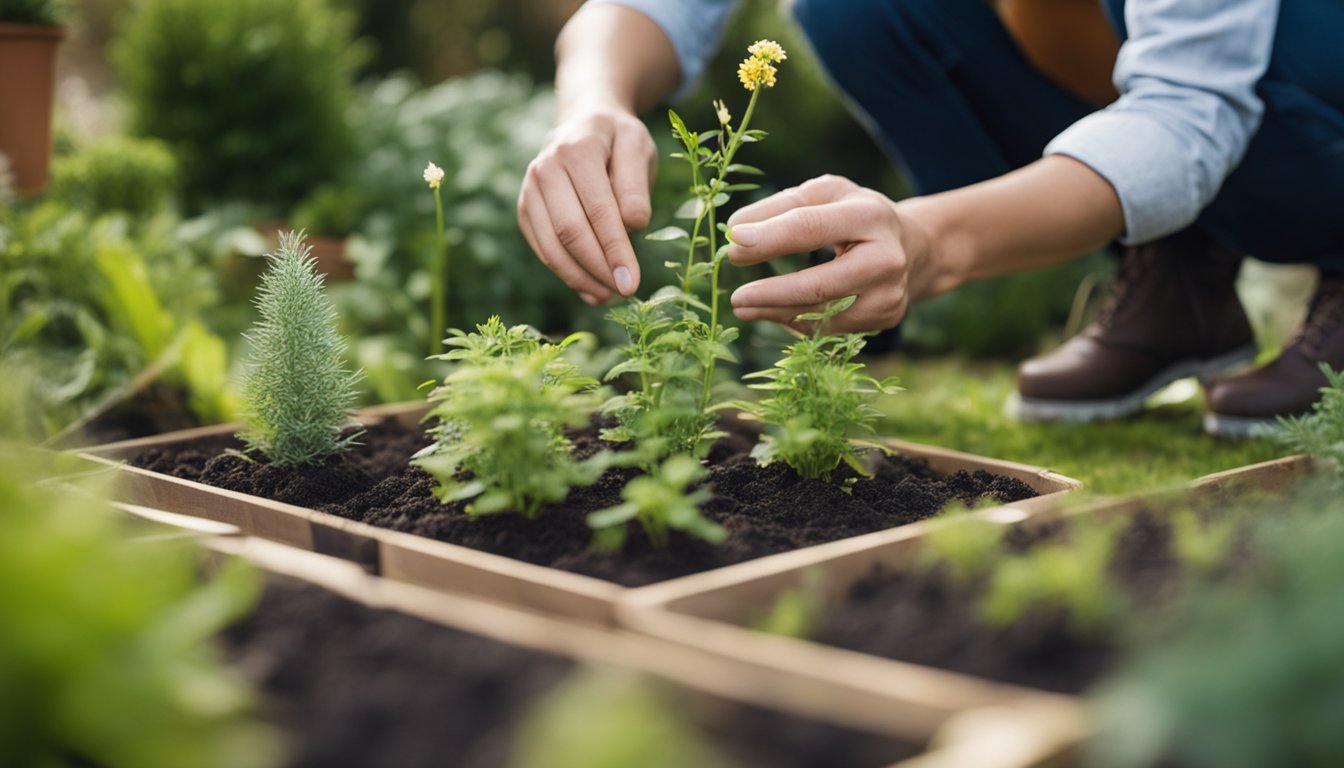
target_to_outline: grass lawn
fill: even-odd
[[[1043,466],[1086,483],[1087,492],[1099,494],[1128,493],[1186,481],[1202,475],[1287,455],[1289,451],[1270,439],[1221,440],[1202,432],[1203,399],[1193,382],[1178,383],[1154,399],[1180,401],[1157,404],[1138,416],[1117,422],[1088,424],[1023,424],[1005,415],[1004,401],[1014,390],[1015,365],[1005,362],[968,361],[946,358],[915,360],[897,356],[870,364],[874,373],[899,376],[907,391],[884,399],[878,405],[886,414],[878,429],[883,435]]]

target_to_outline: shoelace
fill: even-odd
[[[1132,288],[1152,268],[1157,249],[1141,246],[1129,250],[1120,258],[1118,270],[1110,285],[1107,300],[1098,313],[1094,322],[1099,328],[1106,329],[1128,301],[1133,292]]]

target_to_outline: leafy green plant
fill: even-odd
[[[709,340],[707,328],[694,309],[705,305],[676,287],[668,286],[658,290],[649,300],[632,300],[609,311],[608,318],[625,328],[629,342],[622,349],[623,359],[606,373],[607,382],[625,376],[638,377],[638,387],[607,400],[602,410],[617,419],[617,426],[603,431],[604,440],[634,443],[648,471],[661,459],[680,452],[702,458],[713,439],[723,434],[715,430],[716,417],[703,406],[703,375],[708,359],[727,354],[726,348]]]
[[[924,537],[919,562],[926,569],[938,566],[946,567],[951,578],[960,584],[965,585],[981,580],[992,572],[1003,552],[1003,541],[1005,530],[1003,525],[978,518],[966,517],[937,526]]]
[[[731,115],[722,101],[714,102],[720,127],[706,132],[691,132],[673,109],[668,114],[675,138],[682,143],[682,151],[671,154],[691,167],[691,197],[678,210],[675,217],[693,221],[691,231],[672,225],[647,235],[648,240],[686,243],[685,263],[666,261],[665,266],[679,272],[680,288],[660,288],[647,303],[636,299],[608,314],[608,318],[623,327],[629,337],[626,360],[608,372],[608,380],[627,374],[639,374],[639,388],[610,402],[605,410],[614,414],[621,426],[607,435],[612,440],[657,441],[658,445],[643,448],[650,462],[681,451],[701,457],[717,435],[710,409],[717,361],[736,361],[730,347],[739,335],[738,329],[720,323],[720,273],[729,244],[719,245],[718,238],[727,228],[717,221],[717,209],[728,203],[734,193],[757,189],[757,184],[729,182],[732,173],[761,174],[760,169],[733,162],[742,145],[763,140],[766,132],[747,128],[763,88],[775,86],[776,65],[787,57],[775,42],[761,40],[749,47],[750,56],[739,65],[739,80],[752,95],[741,123],[734,130]],[[708,305],[695,297],[694,286],[708,276],[710,283]],[[703,248],[707,258],[698,258]]]
[[[439,420],[438,441],[417,455],[414,461],[437,479],[434,494],[444,503],[472,499],[465,511],[474,515],[512,511],[535,519],[544,504],[564,500],[571,488],[595,483],[608,464],[605,452],[581,461],[574,458],[565,430],[585,424],[598,399],[591,391],[596,382],[576,374],[572,365],[563,360],[560,345],[544,344],[496,356],[484,355],[481,361],[458,368],[430,395],[435,404],[427,416]],[[474,350],[466,343],[459,349],[469,358]]]
[[[1321,363],[1320,368],[1328,383],[1320,389],[1321,397],[1313,404],[1311,413],[1296,417],[1280,417],[1279,421],[1282,431],[1277,434],[1278,439],[1292,450],[1309,454],[1335,473],[1344,472],[1344,371],[1335,372],[1325,363]]]
[[[1083,636],[1095,635],[1112,627],[1122,614],[1123,606],[1115,590],[1108,584],[1108,570],[1118,531],[1118,521],[1073,521],[1066,541],[1036,544],[1027,553],[1010,555],[1000,559],[992,574],[980,608],[985,621],[995,627],[1008,627],[1026,613],[1034,611],[1061,611],[1072,631]]]
[[[150,215],[161,209],[175,194],[178,178],[177,162],[167,145],[155,139],[114,135],[100,140],[73,154],[56,158],[53,169],[53,196],[92,214],[120,211],[133,215]]]
[[[251,344],[243,386],[247,426],[238,436],[252,449],[259,451],[278,466],[316,464],[350,447],[359,433],[341,435],[356,401],[358,374],[346,370],[342,357],[346,343],[336,328],[336,310],[323,291],[322,278],[315,270],[310,248],[304,244],[302,233],[282,232],[278,250],[269,256],[270,265],[262,280],[256,304],[261,317],[247,337]]]
[[[8,766],[96,765],[117,768],[149,766],[268,766],[281,764],[280,739],[257,720],[256,700],[245,680],[224,664],[211,644],[212,637],[251,608],[259,588],[257,574],[234,561],[201,581],[202,563],[197,550],[182,539],[131,542],[127,518],[104,503],[96,485],[77,488],[45,479],[55,468],[48,457],[0,443],[0,504],[4,509],[5,536],[0,536],[0,699],[0,752]]]
[[[204,324],[204,316],[216,317],[220,299],[206,241],[188,233],[189,226],[166,209],[145,217],[120,212],[96,216],[50,200],[28,209],[0,209],[0,357],[6,370],[21,364],[34,372],[34,413],[46,434],[71,430],[114,404],[131,399],[154,382],[185,388],[195,417],[207,422],[229,420],[236,412],[236,397],[228,385],[228,346]]]
[[[111,51],[126,95],[131,131],[167,141],[181,164],[183,192],[193,210],[213,200],[245,199],[287,210],[315,185],[340,178],[355,144],[346,113],[352,99],[352,73],[363,52],[353,41],[353,15],[323,0],[301,0],[279,3],[268,0],[140,0]]]
[[[1193,573],[1199,574],[1211,572],[1226,562],[1229,550],[1244,522],[1239,516],[1225,511],[1215,519],[1202,522],[1194,511],[1188,508],[1183,508],[1172,513],[1169,517],[1171,529],[1171,546],[1178,560]]]
[[[808,639],[815,635],[822,625],[825,615],[825,595],[819,571],[804,571],[802,581],[799,585],[780,592],[767,611],[751,622],[751,628],[760,632],[798,639]]]
[[[65,4],[59,0],[0,0],[0,23],[46,26],[52,26],[60,24],[65,15]]]
[[[864,373],[865,366],[853,360],[865,345],[863,334],[824,335],[826,321],[851,306],[855,297],[830,302],[821,312],[800,314],[797,319],[816,323],[814,333],[788,346],[774,368],[745,376],[768,380],[750,387],[770,393],[759,403],[741,402],[735,404],[761,419],[767,426],[767,433],[752,454],[764,465],[781,458],[803,477],[830,480],[842,461],[864,477],[870,474],[859,458],[858,447],[850,438],[857,432],[873,432],[873,424],[882,413],[871,404],[876,396],[900,391],[894,378],[879,380]]]
[[[1344,733],[1337,727],[1344,684],[1344,614],[1339,610],[1340,584],[1344,583],[1344,518],[1340,516],[1337,487],[1327,482],[1293,498],[1255,511],[1250,544],[1256,563],[1236,578],[1200,583],[1166,619],[1141,634],[1137,650],[1093,695],[1093,711],[1099,732],[1088,750],[1086,765],[1098,768],[1148,768],[1159,765],[1178,765],[1190,768],[1254,768],[1271,765],[1318,768],[1337,765],[1344,750]]]
[[[622,490],[622,504],[592,513],[587,518],[588,525],[597,530],[595,544],[602,549],[619,549],[626,541],[628,521],[637,520],[653,544],[658,547],[667,546],[669,530],[678,530],[713,543],[721,543],[727,536],[726,529],[700,513],[700,505],[712,498],[709,489],[702,485],[692,490],[687,490],[710,474],[696,459],[685,455],[676,455],[667,459],[652,473],[631,479]]]
[[[510,768],[707,768],[725,768],[731,764],[719,755],[676,703],[651,680],[631,672],[605,667],[581,667],[534,704],[519,727]]]

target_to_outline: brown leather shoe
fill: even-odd
[[[1124,250],[1110,299],[1096,321],[1055,351],[1022,363],[1018,370],[1018,416],[1025,421],[1089,421],[1121,418],[1140,411],[1146,399],[1169,383],[1186,377],[1208,377],[1252,362],[1256,351],[1253,333],[1234,288],[1242,258],[1214,246],[1201,234],[1189,230],[1158,241]]]
[[[1245,436],[1260,428],[1276,428],[1278,416],[1295,416],[1307,413],[1320,396],[1319,390],[1328,383],[1319,367],[1322,362],[1337,370],[1344,366],[1344,277],[1322,278],[1310,304],[1307,316],[1298,332],[1274,361],[1254,371],[1211,383],[1206,394],[1208,409],[1204,421],[1205,430],[1210,434],[1222,436]]]

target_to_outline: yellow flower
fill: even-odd
[[[744,60],[739,66],[738,73],[739,78],[745,88],[749,91],[755,91],[758,86],[763,85],[770,87],[775,86],[777,69],[765,60],[754,56]]]
[[[759,40],[748,47],[748,51],[756,58],[771,62],[779,63],[785,60],[787,56],[783,48],[777,42],[769,40]]]
[[[727,126],[731,120],[731,114],[722,100],[717,100],[712,102],[719,121],[723,126]]]
[[[423,177],[431,189],[438,189],[440,186],[445,175],[444,170],[432,162],[429,162],[424,171]]]

